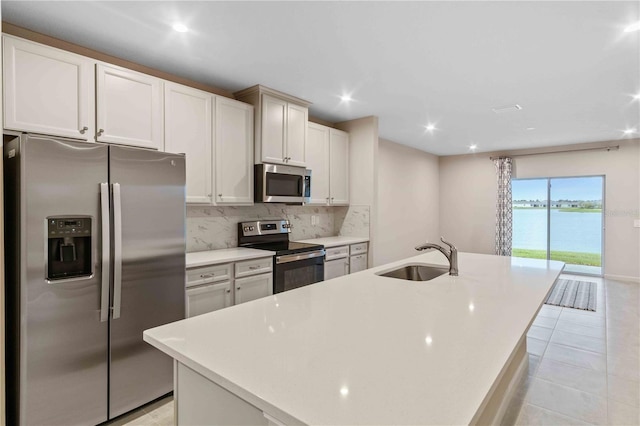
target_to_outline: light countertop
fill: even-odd
[[[408,263],[446,264],[440,252],[429,252],[405,260],[260,299],[145,331],[144,340],[263,411],[286,423],[323,424],[469,424],[528,328],[563,267],[562,262],[459,253],[459,277],[443,275],[428,282],[413,282],[374,275]]]
[[[318,244],[322,244],[327,248],[345,245],[360,243],[369,241],[369,239],[365,237],[338,236],[337,236],[330,237],[325,237],[312,239],[300,240],[298,242]]]
[[[267,257],[275,255],[275,252],[270,251],[239,247],[231,248],[214,250],[197,252],[186,253],[186,269],[192,268],[217,264]]]

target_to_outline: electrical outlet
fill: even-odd
[[[319,215],[315,215],[315,224],[316,226],[320,225],[320,217]]]

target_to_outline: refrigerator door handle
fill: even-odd
[[[101,262],[102,266],[101,296],[100,313],[100,321],[104,322],[108,320],[109,310],[109,271],[110,241],[110,224],[109,201],[109,187],[108,183],[100,183],[100,190],[101,212],[101,224],[102,230],[101,234],[102,248],[102,258]]]
[[[120,183],[113,183],[113,209],[114,255],[113,259],[114,263],[114,286],[113,309],[113,319],[119,319],[121,312],[121,301],[122,279],[122,218]]]

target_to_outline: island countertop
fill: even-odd
[[[144,331],[144,339],[181,363],[285,424],[469,424],[474,417],[521,340],[563,267],[562,262],[459,253],[460,276],[443,275],[427,282],[414,282],[375,275],[409,263],[443,265],[447,262],[439,252],[430,252],[400,261]]]

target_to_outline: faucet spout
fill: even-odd
[[[415,247],[416,250],[421,251],[431,249],[435,249],[439,251],[446,257],[450,264],[449,273],[452,276],[458,276],[457,248],[452,244],[446,241],[441,236],[441,241],[449,247],[449,250],[437,244],[433,243],[426,243]]]

